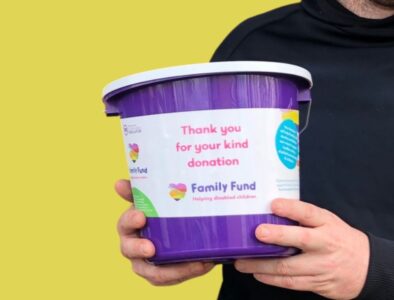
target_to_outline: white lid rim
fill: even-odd
[[[123,77],[112,82],[105,86],[103,90],[103,97],[104,97],[117,90],[129,86],[138,84],[140,86],[146,82],[148,84],[154,81],[159,81],[170,80],[174,78],[184,77],[188,77],[219,74],[234,73],[263,73],[280,74],[294,76],[306,80],[311,88],[313,84],[310,72],[299,66],[285,63],[254,61],[227,61],[225,62],[218,62],[183,65],[157,69],[134,74]]]

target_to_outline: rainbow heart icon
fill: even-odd
[[[130,150],[129,155],[131,159],[134,163],[138,160],[139,152],[139,147],[138,145],[134,143],[135,144],[129,144],[129,146]]]
[[[187,191],[187,189],[186,185],[182,183],[177,183],[179,184],[170,184],[169,187],[171,190],[169,194],[174,200],[179,201],[179,200],[184,198]]]

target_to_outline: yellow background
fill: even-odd
[[[141,296],[145,299],[216,299],[221,280],[221,268],[217,267],[208,275],[174,287],[154,288],[132,273],[129,263],[120,255],[118,239],[115,228],[118,217],[128,206],[114,193],[113,184],[117,178],[127,177],[127,172],[118,118],[105,118],[101,101],[101,90],[106,83],[125,75],[159,67],[208,61],[215,49],[232,28],[246,18],[294,1],[233,0],[109,1],[85,1],[81,0],[57,1],[14,1],[3,2],[0,7],[0,98],[0,155],[0,299],[136,299]]]

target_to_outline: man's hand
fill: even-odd
[[[145,226],[146,219],[143,213],[137,210],[132,206],[121,217],[118,223],[118,228],[121,244],[121,251],[123,255],[131,261],[133,270],[135,273],[149,281],[151,284],[159,286],[176,284],[181,282],[204,274],[210,271],[214,265],[213,263],[204,263],[198,262],[173,264],[175,265],[155,266],[147,263],[144,259],[154,256],[155,250],[154,246],[150,240],[139,238],[139,230]],[[128,201],[132,201],[132,196],[130,182],[126,180],[120,180],[115,185],[115,189],[121,197]]]
[[[237,260],[235,266],[239,272],[252,273],[257,280],[267,284],[284,288],[302,291],[311,291],[327,298],[348,300],[357,297],[360,293],[365,283],[369,262],[369,239],[364,233],[349,226],[338,217],[329,211],[301,201],[277,199],[272,202],[272,212],[277,215],[297,221],[304,227],[262,224],[256,228],[256,238],[265,243],[296,247],[302,250],[301,254],[289,258]]]

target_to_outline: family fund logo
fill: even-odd
[[[131,159],[134,163],[138,160],[139,152],[139,147],[138,145],[134,143],[135,144],[129,144],[129,148],[130,150],[129,155]]]
[[[169,187],[171,189],[169,194],[174,200],[179,201],[179,200],[184,198],[187,191],[187,189],[186,185],[182,183],[177,183],[179,184],[170,184]]]

